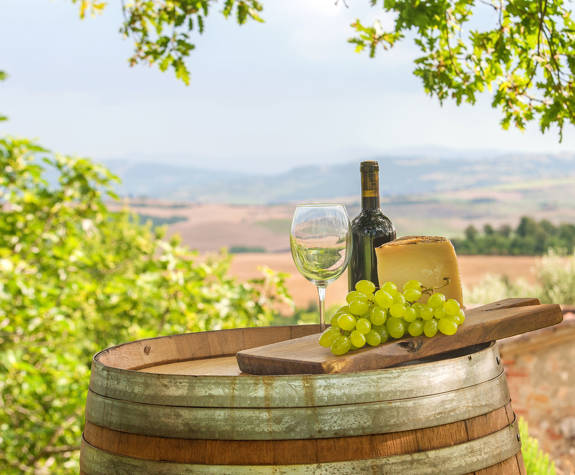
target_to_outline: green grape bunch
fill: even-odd
[[[385,282],[377,292],[375,284],[367,280],[362,280],[356,283],[355,289],[347,294],[346,299],[347,304],[338,309],[331,319],[329,328],[324,331],[319,338],[319,345],[329,348],[334,355],[344,355],[350,351],[362,348],[367,345],[373,347],[380,345],[391,339],[400,339],[407,335],[414,337],[423,336],[430,338],[439,333],[446,335],[454,335],[459,327],[465,320],[465,313],[456,299],[446,299],[445,295],[425,287],[418,280],[411,280],[405,283],[401,291],[393,282]],[[419,302],[424,294],[431,294],[425,303]]]

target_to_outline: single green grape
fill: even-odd
[[[370,306],[369,301],[365,300],[358,300],[360,299],[352,301],[349,305],[349,306],[351,313],[357,316],[361,316],[365,314],[366,314],[369,309]]]
[[[403,286],[404,293],[407,289],[415,289],[421,291],[422,283],[416,280],[408,280]]]
[[[412,322],[411,322],[408,327],[408,332],[411,336],[415,337],[419,336],[423,333],[424,327],[424,322],[421,320],[416,320]]]
[[[380,335],[381,339],[381,343],[385,343],[389,338],[389,334],[388,333],[385,325],[380,325],[382,326],[373,326],[371,331],[375,331]]]
[[[403,315],[403,319],[407,322],[414,322],[417,318],[417,313],[415,309],[411,306],[407,306]]]
[[[350,291],[346,296],[346,301],[350,304],[355,301],[358,300],[363,300],[368,301],[368,295],[358,291]]]
[[[319,339],[319,344],[325,348],[329,348],[337,337],[341,336],[339,328],[330,327],[322,333]]]
[[[460,309],[460,305],[458,301],[454,299],[450,299],[445,302],[444,307],[446,314],[452,316],[457,314]]]
[[[367,295],[372,294],[373,294],[376,288],[375,284],[372,282],[368,280],[359,280],[355,285],[355,289],[360,292]]]
[[[370,319],[372,324],[375,325],[382,325],[385,323],[387,316],[387,311],[383,309],[376,305],[371,309],[370,314]]]
[[[446,316],[446,318],[448,318],[454,321],[457,324],[458,328],[460,324],[459,321],[459,315],[454,315],[456,316]]]
[[[351,348],[351,343],[350,338],[342,335],[335,339],[330,348],[331,352],[335,355],[342,355],[347,353]]]
[[[338,318],[337,323],[338,325],[342,330],[349,331],[353,330],[355,328],[356,320],[354,316],[348,313],[344,313],[346,314],[341,314]]]
[[[458,325],[460,325],[464,323],[466,316],[465,318],[465,313],[463,309],[460,308],[457,314],[456,313],[456,317],[458,317]]]
[[[446,335],[454,335],[457,331],[457,324],[453,319],[449,318],[442,318],[438,323],[438,328],[440,332]]]
[[[421,298],[422,293],[420,290],[412,288],[407,288],[409,289],[404,290],[403,294],[405,298],[408,302],[415,302]]]
[[[342,306],[338,309],[337,310],[335,314],[337,315],[338,314],[345,313],[349,313],[349,306],[347,305],[343,305],[345,306]]]
[[[441,319],[447,317],[444,306],[441,306],[434,309],[434,317],[437,319]]]
[[[438,330],[438,321],[432,318],[432,319],[428,320],[424,322],[423,331],[426,337],[432,337],[436,335]]]
[[[362,348],[366,343],[366,336],[358,330],[353,330],[355,331],[352,331],[349,338],[353,346],[357,348]]]
[[[337,313],[333,315],[330,321],[330,324],[332,328],[339,328],[339,325],[338,320],[341,314],[342,313]]]
[[[440,293],[433,293],[429,298],[427,302],[427,305],[435,309],[436,308],[440,307],[445,301],[445,295],[444,295]]]
[[[407,302],[406,297],[402,294],[399,292],[395,292],[393,295],[393,302],[395,303],[399,303],[405,305]]]
[[[405,333],[406,329],[406,323],[400,318],[392,317],[387,320],[386,324],[386,328],[389,335],[393,338],[397,339],[403,337]]]
[[[356,330],[362,333],[362,334],[366,334],[370,331],[372,326],[370,320],[366,318],[359,318],[356,323]]]
[[[392,293],[397,292],[397,287],[393,282],[389,282],[389,281],[383,283],[380,288],[385,291],[389,293]]]
[[[382,341],[382,339],[380,335],[381,334],[374,330],[371,330],[366,336],[365,334],[366,341],[369,346],[378,346]]]
[[[422,308],[421,313],[421,318],[424,320],[430,320],[433,318],[434,310],[434,309],[426,305]]]
[[[416,312],[416,316],[417,318],[421,318],[421,312],[424,307],[424,305],[418,302],[417,302],[413,304],[412,307],[415,311]]]
[[[380,307],[384,309],[386,309],[390,307],[393,303],[393,296],[389,293],[383,289],[379,289],[375,294],[375,303]]]
[[[398,303],[394,303],[390,308],[390,314],[392,317],[399,318],[403,317],[405,313],[406,307],[404,304]]]

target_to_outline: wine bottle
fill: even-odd
[[[360,164],[362,197],[361,201],[362,209],[352,222],[352,253],[348,269],[348,286],[350,291],[354,290],[356,282],[363,279],[371,280],[379,288],[375,248],[396,238],[396,231],[390,219],[384,215],[380,208],[379,185],[379,166],[377,161],[365,161]]]

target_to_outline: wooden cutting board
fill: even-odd
[[[466,311],[466,320],[455,335],[449,336],[438,333],[434,338],[418,337],[411,337],[393,341],[376,347],[370,347],[350,352],[342,356],[335,356],[327,349],[320,346],[318,342],[319,333],[264,346],[244,350],[237,353],[238,366],[244,373],[265,375],[294,374],[343,373],[384,368],[410,361],[482,343],[496,340],[550,326],[561,322],[563,318],[560,306],[555,304],[541,305],[538,299],[521,298],[503,300]]]

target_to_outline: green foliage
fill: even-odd
[[[113,198],[112,187],[116,180],[107,169],[86,159],[55,155],[28,141],[5,138],[0,141],[0,258],[0,473],[78,473],[77,456],[91,357],[97,350],[126,341],[165,334],[267,324],[273,320],[276,306],[286,301],[285,276],[264,268],[262,278],[241,284],[227,274],[231,258],[226,254],[205,258],[181,245],[176,237],[166,242],[163,229],[139,224],[137,217],[127,212],[111,213],[105,203]],[[52,168],[59,175],[56,183],[45,179],[46,168]]]
[[[492,106],[502,111],[501,125],[507,129],[511,124],[523,130],[527,122],[537,119],[542,133],[553,124],[557,124],[561,138],[565,123],[575,123],[575,60],[572,53],[575,46],[575,28],[569,4],[563,0],[513,0],[505,2],[498,0],[427,0],[423,1],[403,0],[371,0],[372,6],[381,5],[387,14],[393,17],[394,26],[387,32],[378,19],[370,26],[363,25],[359,19],[352,24],[357,34],[349,40],[359,53],[366,48],[372,58],[378,46],[388,49],[407,37],[412,38],[421,55],[415,61],[414,74],[420,78],[427,93],[438,98],[441,103],[449,99],[453,100],[459,105],[463,102],[474,104],[478,95],[486,89],[493,92]]]
[[[162,216],[150,215],[138,213],[138,218],[139,222],[147,223],[149,221],[153,227],[163,226],[164,225],[175,224],[175,223],[187,221],[187,218],[182,216],[176,216],[178,215],[164,217]]]
[[[6,73],[5,72],[0,70],[0,81],[4,81],[7,77]],[[7,117],[1,114],[0,115],[0,122],[3,121],[7,120]]]
[[[465,303],[470,304],[482,304],[507,298],[531,296],[539,298],[542,303],[557,303],[570,305],[575,304],[575,253],[567,258],[550,251],[535,268],[537,285],[530,285],[523,280],[511,281],[507,276],[495,275],[487,275],[480,283],[469,290],[465,289]]]
[[[506,224],[495,229],[489,224],[485,225],[482,234],[472,225],[465,228],[465,239],[453,239],[452,241],[458,254],[505,255],[543,255],[551,249],[556,249],[568,254],[575,252],[575,224],[561,224],[557,226],[545,219],[538,222],[532,218],[523,216],[515,230]]]
[[[80,10],[80,16],[83,20],[89,13],[92,16],[102,13],[107,4],[107,1],[97,0],[72,0],[73,3],[78,3]]]
[[[537,293],[538,298],[544,303],[559,303],[572,305],[575,304],[575,254],[567,258],[561,256],[554,253],[549,253],[537,267],[537,279],[540,284],[540,288]]]
[[[525,280],[519,279],[515,281],[511,281],[507,276],[503,275],[488,274],[476,285],[470,289],[464,288],[464,300],[466,305],[484,304],[512,297],[523,297],[530,296],[535,297],[538,290],[535,286],[529,285]]]
[[[129,60],[130,65],[141,63],[158,66],[161,71],[167,71],[170,67],[178,79],[189,85],[190,73],[185,61],[195,47],[191,35],[204,33],[207,18],[215,2],[208,0],[135,0],[130,2],[122,1],[123,23],[119,31],[126,37],[133,39],[134,53]],[[250,19],[260,22],[264,22],[259,14],[264,7],[256,0],[225,0],[221,12],[225,18],[234,17],[241,26]],[[102,12],[107,2],[95,0],[71,0],[80,5],[80,15],[83,19],[89,11],[93,14]]]
[[[521,439],[522,451],[522,455],[524,460],[526,472],[529,475],[556,475],[555,464],[549,459],[549,455],[540,450],[538,440],[530,436],[529,437],[527,423],[523,418],[519,418],[519,430]]]

